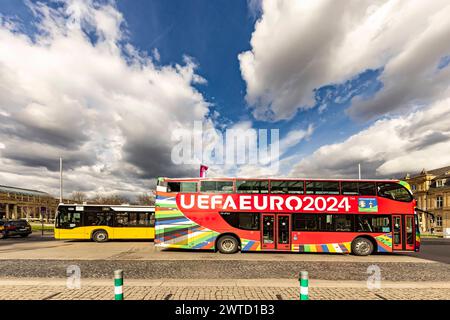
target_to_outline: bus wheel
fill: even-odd
[[[103,230],[98,230],[100,231],[97,231],[93,234],[92,239],[96,242],[104,242],[108,241],[108,236],[107,232]]]
[[[369,239],[361,237],[360,237],[353,240],[351,248],[352,248],[352,253],[358,256],[367,256],[373,253],[374,248],[373,244]]]
[[[218,241],[217,242],[217,246],[219,251],[224,254],[232,254],[237,252],[238,250],[239,244],[237,239],[233,236],[229,235],[225,235],[225,236],[220,237]]]

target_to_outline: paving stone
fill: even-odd
[[[170,300],[195,300],[210,299],[233,300],[277,300],[279,296],[284,300],[298,300],[298,288],[272,287],[229,287],[225,288],[217,287],[194,287],[173,289],[169,287],[125,287],[124,292],[125,299],[136,300],[161,300],[171,294]],[[359,288],[310,288],[310,300],[317,300],[432,300],[450,300],[450,289],[443,288],[439,289],[424,289],[390,288],[374,290]],[[38,288],[31,286],[0,286],[0,300],[41,300],[45,299],[52,300],[112,300],[114,296],[112,288],[106,287],[91,287],[75,290],[64,287],[42,286]]]

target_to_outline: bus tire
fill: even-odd
[[[106,231],[102,230],[97,230],[99,231],[95,231],[92,236],[92,240],[99,243],[108,241],[108,233]]]
[[[230,235],[226,235],[221,237],[217,240],[217,247],[220,253],[227,254],[232,254],[237,252],[239,248],[239,241],[234,236]]]
[[[367,256],[373,253],[374,249],[374,245],[373,245],[372,241],[364,237],[359,237],[355,239],[354,239],[351,246],[352,252],[354,255],[361,256]]]

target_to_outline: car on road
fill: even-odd
[[[14,236],[26,237],[30,235],[32,233],[32,229],[30,224],[25,220],[10,220],[8,221],[0,221],[0,239],[9,237]]]

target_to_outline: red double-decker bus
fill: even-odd
[[[369,255],[375,252],[419,251],[420,239],[417,216],[415,212],[415,203],[409,185],[405,182],[397,180],[328,180],[306,179],[268,179],[204,178],[180,179],[159,178],[157,187],[155,244],[160,247],[169,248],[202,249],[218,250],[223,253],[234,253],[238,251],[273,251],[351,253],[358,255]]]

